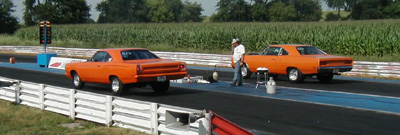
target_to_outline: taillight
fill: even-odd
[[[186,70],[186,64],[185,63],[181,63],[179,66],[179,69],[182,70]]]
[[[141,66],[139,65],[137,65],[136,72],[137,70],[137,74],[141,74],[142,70]]]
[[[327,65],[329,63],[326,61],[320,61],[320,65]]]
[[[351,60],[347,60],[346,59],[345,64],[352,64],[353,61]]]

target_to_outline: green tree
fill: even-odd
[[[269,15],[270,21],[274,22],[291,21],[295,21],[296,17],[296,10],[293,4],[291,4],[287,6],[282,2],[276,2],[272,4],[271,8],[269,8]]]
[[[221,0],[217,3],[217,7],[218,13],[215,14],[211,16],[210,20],[214,22],[221,22],[234,21],[239,22],[250,21],[248,13],[249,13],[250,9],[250,4],[244,0]]]
[[[147,4],[149,12],[148,12],[147,16],[151,22],[161,23],[166,22],[173,22],[175,19],[175,17],[171,8],[166,4],[164,0],[147,0]]]
[[[89,13],[90,7],[87,5],[85,0],[72,0],[68,1],[62,0],[46,0],[40,4],[40,0],[25,0],[24,4],[25,4],[24,20],[27,25],[33,25],[37,23],[42,20],[47,20],[55,24],[81,23],[84,23],[89,19],[90,15]]]
[[[183,11],[184,7],[184,5],[181,0],[164,0],[164,2],[168,7],[171,11],[174,16],[174,21],[177,22],[185,22],[183,21],[184,19],[181,15]]]
[[[254,0],[254,4],[251,5],[250,9],[250,13],[251,21],[268,21],[268,10],[267,6],[268,0]]]
[[[389,6],[394,1],[390,0],[360,0],[359,2],[355,4],[351,13],[351,17],[356,20],[373,19],[382,19],[386,18],[385,12],[384,11],[385,7]]]
[[[291,3],[293,3],[297,13],[297,17],[296,21],[319,21],[322,17],[322,10],[318,0],[292,0]]]
[[[184,5],[183,11],[182,12],[180,16],[183,22],[199,22],[203,21],[203,18],[201,12],[203,11],[203,7],[202,9],[201,4],[196,3],[198,2],[192,3],[191,3],[186,0],[183,5]]]
[[[11,15],[12,14],[10,13],[15,11],[11,9],[14,7],[13,3],[9,0],[0,0],[0,33],[7,33],[12,34],[17,28],[18,22],[16,18]]]
[[[139,22],[146,22],[147,20],[147,16],[146,18],[147,13],[146,2],[143,0],[106,0],[97,4],[96,9],[96,10],[100,12],[99,17],[97,22],[102,23],[119,23],[124,22],[122,23]]]
[[[384,11],[383,11],[386,17],[386,18],[395,19],[399,19],[400,17],[400,0],[396,0],[398,1],[393,1],[391,4],[384,8]]]
[[[358,0],[323,0],[323,2],[326,2],[328,7],[332,8],[338,11],[338,12],[337,16],[341,16],[340,13],[342,8],[343,9],[349,11],[351,10],[353,6],[357,3]],[[341,18],[333,17],[331,14],[330,16],[334,18],[330,18],[332,19],[336,18],[340,20],[342,18],[340,17]]]

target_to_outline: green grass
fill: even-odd
[[[147,134],[127,129],[113,127],[109,128],[102,125],[97,124],[89,122],[78,120],[74,121],[68,117],[54,113],[46,111],[42,111],[36,108],[26,106],[22,105],[16,105],[8,101],[0,100],[0,124],[1,122],[0,130],[0,134],[5,135],[28,135],[33,134],[48,135],[54,135],[58,134],[65,135],[74,135],[78,134],[85,135],[89,134],[92,135],[107,135],[111,133],[121,135],[119,134],[130,135],[147,135]],[[82,123],[83,128],[79,128],[71,129],[64,127],[60,126],[60,124],[73,123]]]

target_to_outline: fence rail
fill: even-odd
[[[152,52],[164,59],[168,59],[182,61],[188,63],[186,64],[205,65],[223,67],[231,67],[230,55],[209,54],[197,53],[175,52],[162,52],[154,51]],[[400,62],[378,62],[358,61],[354,61],[353,69],[349,72],[345,72],[344,74],[353,75],[369,75],[383,77],[391,77],[400,78]],[[98,49],[69,48],[53,47],[48,47],[48,52],[55,53],[59,55],[66,56],[91,57]],[[0,51],[9,51],[19,53],[37,53],[44,52],[43,47],[39,46],[0,46]]]
[[[1,99],[41,109],[69,116],[73,119],[78,118],[103,124],[110,126],[117,126],[125,128],[129,128],[150,134],[174,134],[179,135],[183,134],[188,135],[198,135],[199,131],[199,120],[189,124],[189,130],[181,130],[166,128],[165,115],[166,110],[173,111],[194,114],[199,114],[201,110],[192,109],[154,103],[104,95],[72,89],[68,89],[47,85],[28,82],[22,82],[9,87],[0,87],[0,99]],[[14,81],[11,79],[0,77],[0,81]]]

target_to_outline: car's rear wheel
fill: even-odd
[[[246,79],[250,78],[250,77],[252,73],[246,64],[245,62],[244,64],[241,68],[242,75],[244,79]]]
[[[334,75],[332,74],[326,74],[324,75],[317,75],[317,79],[321,82],[324,83],[328,83],[332,81]]]
[[[292,82],[298,83],[304,81],[305,76],[301,73],[301,71],[296,68],[290,68],[289,70],[288,68],[287,74],[289,81]]]
[[[73,81],[72,79],[75,90],[76,89],[82,89],[84,87],[85,83],[83,82],[82,81],[79,75],[75,72],[72,73],[73,77]]]
[[[168,80],[164,82],[154,82],[150,84],[150,85],[154,91],[154,92],[159,93],[166,93],[169,89],[170,85],[170,81]]]
[[[111,88],[113,95],[122,95],[124,93],[126,85],[125,86],[119,78],[114,76],[115,77],[111,77]]]

